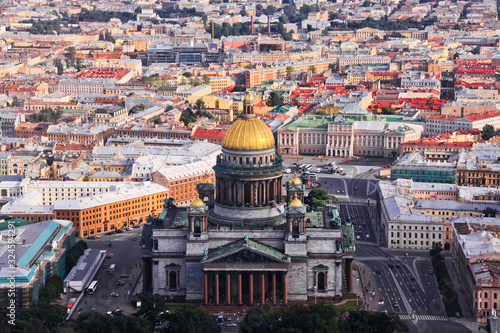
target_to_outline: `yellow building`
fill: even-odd
[[[148,39],[134,39],[133,42],[135,50],[135,51],[139,52],[144,51],[149,51],[150,47],[150,40]]]
[[[230,77],[213,77],[215,78],[210,78],[209,85],[213,88],[211,89],[212,93],[217,92],[225,89],[231,86],[231,81]]]

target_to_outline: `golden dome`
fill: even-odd
[[[302,202],[297,198],[297,194],[295,194],[294,197],[295,198],[291,201],[290,206],[297,207],[298,207],[302,206]]]
[[[250,93],[247,93],[243,99],[243,102],[253,102],[254,100],[253,94],[252,96]]]
[[[206,204],[197,196],[195,200],[191,203],[191,206],[203,206]]]
[[[230,126],[225,135],[222,144],[222,146],[226,148],[246,150],[274,148],[275,144],[275,140],[272,132],[264,122],[254,117],[244,117],[238,119]]]
[[[301,180],[297,177],[297,173],[295,171],[294,173],[294,177],[290,180],[290,184],[297,185],[298,185],[302,184]]]
[[[213,180],[209,178],[207,173],[205,173],[204,178],[199,182],[203,184],[207,184],[214,183],[211,181]]]

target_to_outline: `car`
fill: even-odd
[[[413,286],[409,289],[413,292],[416,292],[416,288]]]
[[[357,186],[356,188],[355,186],[354,190],[358,190]]]
[[[120,295],[116,292],[112,292],[111,291],[110,296],[114,297],[118,297]]]
[[[133,229],[131,227],[128,227],[123,230],[130,231]]]
[[[105,262],[102,267],[103,269],[107,269],[108,267],[108,266]]]
[[[106,235],[112,235],[116,233],[115,231],[109,231],[111,232],[107,232]]]
[[[340,190],[337,190],[337,193],[340,193]]]
[[[133,238],[132,236],[132,241],[136,241],[137,239],[137,238],[135,235]]]
[[[225,325],[228,327],[235,327],[239,326],[235,323],[229,323]]]
[[[395,267],[394,264],[390,263],[388,265],[389,268],[394,268]]]
[[[367,238],[365,239],[370,239],[370,235],[368,234],[367,233],[365,237]]]
[[[389,168],[389,166],[387,165],[385,165],[384,168]]]
[[[97,238],[101,238],[101,235],[97,234],[94,236]]]
[[[106,256],[106,258],[112,258],[113,257],[113,253],[109,252],[108,252]]]
[[[124,280],[129,278],[129,275],[127,274],[121,274],[120,277],[120,279],[124,279]]]
[[[343,190],[341,190],[341,193],[345,193],[345,191]]]
[[[377,270],[374,272],[378,275],[381,275],[381,270]]]
[[[362,225],[365,226],[366,226],[366,222],[363,222]]]
[[[356,236],[357,241],[358,240],[362,239],[361,238],[359,234],[357,235]]]
[[[396,300],[393,304],[394,307],[399,307],[399,304]]]
[[[128,282],[125,280],[118,280],[115,285],[118,286],[122,286],[126,284]]]
[[[132,228],[136,229],[141,227],[141,225],[136,225],[132,227]]]
[[[362,230],[362,226],[360,224],[358,227],[359,230]]]
[[[376,293],[376,292],[374,289],[372,292],[372,296],[375,297]]]
[[[118,233],[122,233],[125,231],[121,229],[119,229],[114,232]]]
[[[373,168],[370,168],[369,171],[373,171]]]
[[[284,171],[289,174],[293,171],[289,168],[288,168]]]
[[[94,280],[98,282],[99,282],[101,278],[99,277],[95,277],[95,279]]]
[[[384,300],[383,299],[379,299],[378,303],[379,305],[383,305],[384,304]]]
[[[108,246],[110,247],[114,247],[114,244],[113,243],[109,243]]]
[[[89,239],[96,239],[96,236],[95,235],[91,235],[91,236],[86,237]]]
[[[410,280],[412,281],[416,281],[416,278],[414,276],[410,276]]]
[[[228,316],[228,317],[225,318],[226,321],[231,321],[232,319],[232,318]]]
[[[345,176],[346,176],[346,173],[343,173],[340,175]]]
[[[432,274],[430,275],[434,274],[434,270],[431,269],[429,272],[429,274]]]

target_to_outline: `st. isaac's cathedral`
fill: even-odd
[[[296,176],[287,183],[283,184],[283,158],[276,152],[274,136],[268,126],[253,114],[253,97],[248,93],[244,98],[244,114],[230,126],[222,142],[222,150],[214,167],[216,182],[206,177],[197,186],[199,197],[194,200],[189,207],[179,207],[170,199],[165,200],[164,210],[158,217],[149,219],[144,228],[141,243],[143,254],[143,282],[144,290],[163,296],[172,301],[196,303],[200,305],[225,306],[249,305],[266,303],[280,305],[290,302],[306,302],[321,299],[334,302],[342,300],[345,294],[352,290],[352,258],[355,247],[353,229],[350,221],[342,221],[337,206],[329,205],[317,210],[304,206],[304,186]]]

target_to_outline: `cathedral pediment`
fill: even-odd
[[[204,258],[202,260],[203,263],[253,263],[259,264],[286,263],[290,263],[290,257],[286,255],[282,252],[274,248],[259,242],[249,239],[246,236],[242,239],[211,250],[206,251]]]

